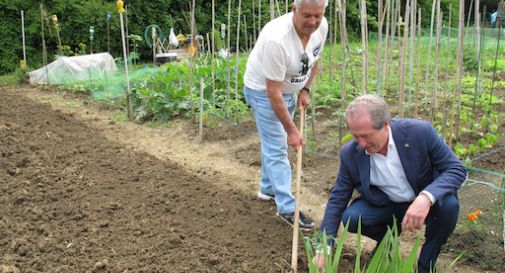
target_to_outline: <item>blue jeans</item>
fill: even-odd
[[[288,159],[288,153],[287,134],[271,106],[271,104],[265,90],[258,91],[244,87],[244,96],[246,101],[251,108],[255,119],[257,128],[261,141],[261,169],[260,192],[264,194],[274,195],[278,213],[284,214],[294,212],[295,204],[294,197],[291,192],[291,184],[292,176],[290,163]],[[296,98],[294,94],[283,94],[284,101],[292,118],[293,118],[296,106]]]
[[[393,216],[396,218],[399,235],[401,232],[401,223],[406,212],[411,203],[390,203],[384,206],[375,206],[371,204],[363,198],[359,198],[352,202],[344,212],[342,216],[342,223],[345,225],[349,220],[349,232],[357,233],[358,226],[358,220],[361,215],[361,233],[366,236],[380,242],[386,234],[388,226],[393,226]],[[443,200],[441,207],[438,202],[433,205],[425,221],[426,226],[425,237],[425,242],[422,247],[419,258],[418,266],[429,272],[429,267],[434,268],[438,256],[441,248],[455,228],[459,212],[459,203],[458,198],[454,195],[446,195]]]

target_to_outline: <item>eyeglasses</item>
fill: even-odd
[[[301,71],[302,75],[306,75],[308,72],[309,67],[308,64],[309,60],[308,56],[306,52],[305,51],[302,55],[301,59],[302,65],[302,69]]]

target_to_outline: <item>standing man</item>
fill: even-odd
[[[466,170],[460,161],[428,122],[411,119],[399,119],[391,120],[386,104],[382,98],[374,95],[365,95],[355,99],[348,107],[345,114],[345,119],[354,140],[342,147],[340,157],[340,167],[335,186],[330,194],[325,213],[320,229],[330,235],[335,237],[341,220],[344,225],[349,221],[349,231],[356,233],[358,229],[358,222],[361,217],[361,232],[379,243],[393,224],[394,217],[400,225],[398,231],[420,229],[426,224],[425,239],[418,262],[418,272],[428,272],[435,269],[435,264],[441,248],[454,229],[458,218],[459,206],[457,191],[465,180],[467,175]],[[362,195],[348,205],[354,189]],[[325,262],[319,258],[320,265]]]
[[[275,200],[278,214],[281,218],[292,225],[294,220],[295,201],[291,191],[291,184],[292,176],[290,163],[288,159],[288,145],[300,150],[305,144],[305,140],[293,121],[295,107],[306,109],[310,102],[309,98],[310,86],[315,74],[328,31],[328,24],[324,16],[327,0],[293,0],[292,11],[267,23],[262,30],[255,45],[248,58],[244,80],[244,96],[252,110],[261,141],[261,178],[258,196],[261,200]],[[312,229],[314,225],[313,221],[307,216],[300,212],[300,221],[299,226],[303,229]]]

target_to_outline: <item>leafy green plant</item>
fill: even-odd
[[[400,248],[400,238],[395,224],[388,231],[384,238],[378,246],[374,254],[369,263],[361,267],[361,247],[360,243],[361,235],[361,226],[359,223],[357,237],[358,242],[354,272],[357,273],[388,273],[392,272],[401,273],[411,273],[416,271],[417,259],[417,253],[420,246],[420,238],[417,238],[408,255],[404,257]],[[344,244],[348,234],[348,223],[347,223],[338,239],[334,238],[330,238],[324,233],[315,232],[312,238],[305,238],[305,248],[308,259],[309,273],[320,273],[317,265],[313,259],[315,255],[322,255],[326,264],[321,272],[330,273],[338,273],[338,266],[341,257]],[[336,245],[334,254],[331,253],[331,248],[328,241],[334,240]]]

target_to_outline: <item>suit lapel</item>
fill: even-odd
[[[356,151],[355,158],[356,164],[358,167],[361,182],[363,190],[368,191],[369,191],[370,185],[370,159],[369,157],[361,147],[357,146],[356,147]]]

